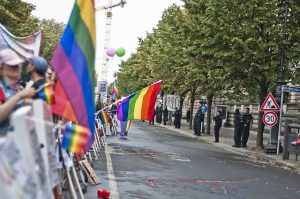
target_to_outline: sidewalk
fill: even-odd
[[[181,127],[180,129],[176,129],[173,125],[168,124],[164,126],[165,125],[154,123],[160,126],[177,132],[186,135],[186,136],[195,138],[210,144],[212,144],[237,154],[247,156],[254,160],[259,162],[268,164],[279,167],[285,169],[294,171],[300,174],[300,158],[298,158],[298,161],[295,161],[295,157],[292,153],[289,160],[282,160],[282,155],[280,152],[279,156],[266,154],[261,150],[256,149],[256,132],[251,130],[249,139],[247,145],[249,146],[246,148],[241,148],[231,147],[234,144],[233,137],[234,128],[222,127],[220,131],[220,143],[214,143],[214,138],[213,127],[211,127],[211,135],[206,134],[202,134],[199,136],[194,135],[194,131],[188,128],[188,123],[184,120],[182,120]],[[268,142],[269,136],[268,134],[264,134],[264,144],[266,145]],[[283,143],[283,136],[281,140]]]

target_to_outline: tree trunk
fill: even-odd
[[[207,109],[208,107],[207,118],[206,132],[209,136],[210,135],[210,131],[211,119],[211,114],[212,104],[214,93],[213,95],[212,93],[208,95],[207,98]]]
[[[194,106],[195,96],[196,90],[195,86],[194,86],[191,91],[190,106],[191,110],[190,112],[190,116],[189,129],[192,129],[193,125],[193,112]]]
[[[256,146],[261,149],[265,148],[264,147],[263,143],[263,139],[264,125],[262,120],[264,112],[259,111],[258,128],[256,143]],[[262,82],[260,82],[260,94],[259,92],[260,107],[261,107],[267,95],[268,87],[266,82],[264,81]]]

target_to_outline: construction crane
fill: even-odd
[[[108,63],[109,59],[106,53],[109,47],[110,37],[111,28],[112,18],[112,8],[120,6],[122,9],[126,3],[126,1],[124,0],[122,0],[118,3],[113,4],[112,0],[109,0],[107,5],[102,6],[98,7],[95,8],[96,11],[106,10],[106,22],[105,33],[104,44],[103,59],[101,72],[100,77],[101,81],[106,81],[107,83],[108,77]],[[106,102],[107,91],[105,95],[106,96],[101,96],[103,102]],[[104,95],[104,92],[101,94]]]

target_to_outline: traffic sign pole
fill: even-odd
[[[280,114],[278,126],[278,134],[277,149],[277,156],[279,156],[280,139],[281,129],[282,116],[283,102],[283,93],[284,87],[282,84],[281,89],[281,94],[280,109],[281,107],[280,112]]]

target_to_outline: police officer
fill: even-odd
[[[253,122],[253,118],[251,114],[250,113],[250,109],[248,108],[246,108],[246,112],[243,116],[242,118],[243,122],[243,130],[242,143],[242,147],[247,147],[247,143],[249,136],[250,132],[250,128],[252,128]]]
[[[213,118],[214,122],[215,120],[215,125],[214,129],[215,141],[213,142],[219,142],[219,131],[222,125],[222,115],[221,111],[218,111],[217,114],[218,115]]]
[[[177,106],[175,109],[174,120],[175,129],[176,128],[180,128],[181,124],[181,114],[180,110],[178,110]]]
[[[194,135],[200,136],[201,134],[200,135],[201,131],[201,122],[202,118],[200,117],[202,117],[202,113],[200,107],[199,107],[194,117],[193,124],[194,122]]]
[[[239,111],[239,109],[235,109],[234,118],[234,145],[231,147],[240,147],[241,145],[241,138],[242,134],[243,126],[241,115]]]
[[[168,110],[166,105],[163,111],[163,125],[166,125],[166,123],[168,119]]]

